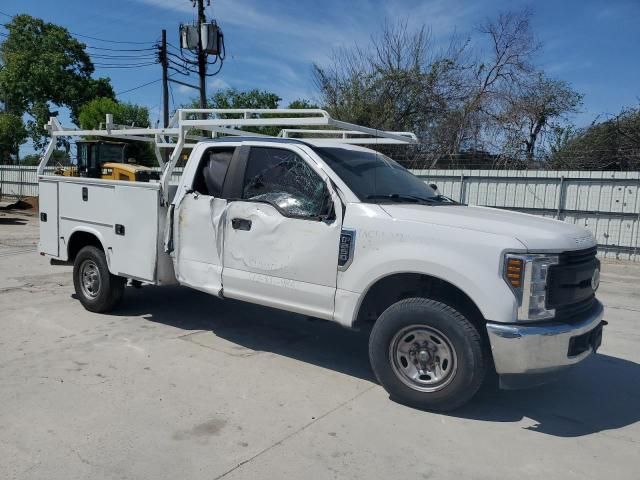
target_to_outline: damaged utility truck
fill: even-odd
[[[351,328],[370,328],[369,353],[371,365],[381,385],[399,402],[434,410],[451,410],[464,404],[477,392],[489,372],[496,371],[504,388],[543,383],[557,372],[578,363],[596,351],[602,340],[603,308],[595,295],[600,278],[594,236],[580,227],[558,221],[496,209],[464,206],[438,193],[393,160],[373,150],[378,145],[415,143],[412,133],[380,131],[339,121],[322,110],[216,110],[178,109],[167,129],[118,128],[107,115],[106,130],[66,130],[53,118],[48,125],[52,140],[39,167],[40,217],[40,252],[56,263],[74,264],[73,279],[79,301],[91,312],[107,312],[116,307],[128,281],[158,285],[180,284],[218,297],[241,300],[332,321]],[[162,169],[160,181],[138,182],[55,176],[47,173],[47,162],[59,137],[101,137],[151,142]],[[245,132],[242,128],[284,126],[277,138]],[[177,167],[184,150],[191,150],[185,166]]]

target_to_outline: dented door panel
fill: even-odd
[[[273,205],[248,201],[234,201],[229,204],[225,215],[224,262],[223,280],[225,297],[236,298],[326,318],[332,318],[334,305],[338,256],[338,245],[340,233],[340,223],[338,219],[328,222],[283,216]]]
[[[227,204],[226,200],[204,195],[186,194],[174,215],[174,225],[176,236],[175,270],[178,281],[182,284],[217,296],[221,295],[222,283],[222,245],[224,230],[223,218]]]

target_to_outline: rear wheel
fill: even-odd
[[[105,255],[103,251],[93,246],[86,246],[80,250],[75,259],[73,274],[75,292],[83,306],[90,311],[100,313],[111,311],[122,298],[126,282],[125,278],[114,275],[109,272]]]
[[[372,367],[379,381],[394,400],[416,407],[439,411],[452,410],[461,406],[474,396],[481,385],[485,376],[488,361],[479,332],[473,324],[456,310],[441,302],[423,298],[401,300],[385,310],[374,325],[369,342],[369,354]]]

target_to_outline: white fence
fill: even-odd
[[[558,219],[583,226],[593,232],[597,239],[601,256],[640,262],[640,172],[539,171],[489,170],[417,170],[413,172],[429,183],[435,183],[441,193],[463,203],[488,206],[524,212]],[[37,196],[36,167],[0,166],[0,195],[11,197]],[[176,172],[176,181],[180,173]]]
[[[413,172],[426,181],[437,185],[440,193],[466,204],[496,207],[549,217],[580,225],[594,233],[598,243],[601,256],[626,260],[640,261],[640,172],[541,171],[469,170],[419,170]]]
[[[38,196],[37,167],[32,166],[0,165],[0,199],[5,200],[8,198],[21,198],[31,196]],[[181,174],[182,168],[176,168],[173,173],[173,180],[177,181]],[[51,166],[45,168],[45,174],[53,174],[55,167]],[[161,170],[156,167],[155,170],[159,172]]]

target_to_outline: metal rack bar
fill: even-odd
[[[315,133],[317,135],[332,134],[339,138],[302,138],[314,142],[330,141],[348,144],[406,144],[417,143],[417,137],[412,132],[392,132],[375,129],[333,119],[326,110],[318,109],[178,109],[170,120],[168,128],[148,128],[122,127],[114,124],[112,115],[107,113],[105,128],[85,130],[65,129],[55,117],[51,117],[46,128],[51,136],[51,140],[39,165],[37,173],[39,177],[44,174],[44,170],[54,150],[59,137],[72,137],[97,136],[153,143],[156,156],[163,170],[161,182],[166,196],[167,186],[183,148],[195,146],[191,143],[187,144],[187,140],[203,140],[207,138],[188,135],[190,130],[200,130],[209,131],[215,139],[218,134],[236,136],[268,137],[268,135],[244,131],[242,127],[278,126],[283,127],[334,127],[326,130],[302,128],[298,129],[284,128],[278,136],[286,138],[295,131],[301,134]],[[164,163],[160,149],[172,149],[169,162]],[[213,117],[202,119],[203,115]]]

